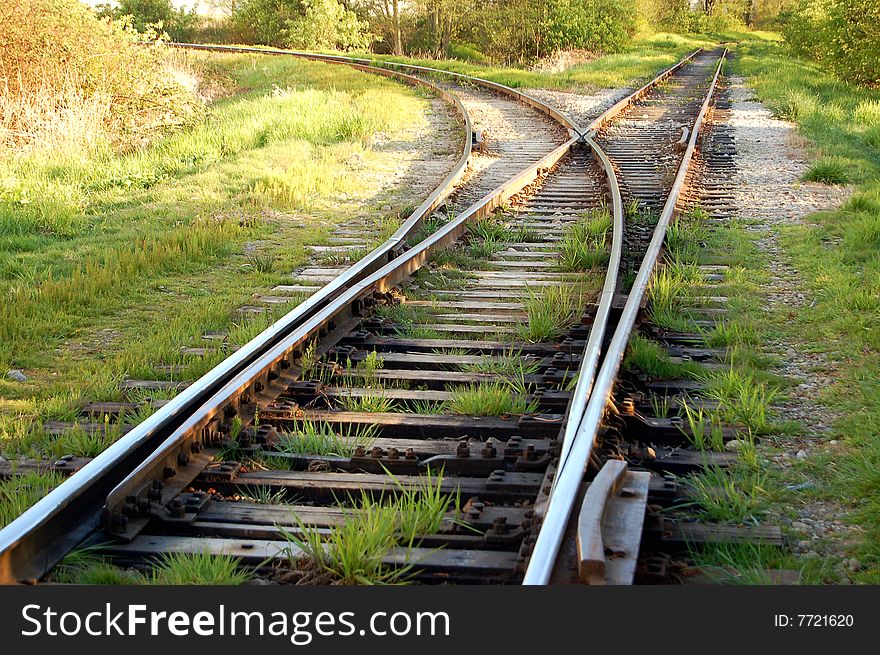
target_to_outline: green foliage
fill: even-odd
[[[847,163],[843,160],[836,158],[825,158],[813,162],[803,176],[803,180],[818,182],[831,185],[842,185],[849,182],[850,176]]]
[[[127,20],[111,22],[100,19],[77,0],[6,0],[0,16],[0,32],[3,36],[3,46],[0,50],[0,67],[4,80],[0,94],[0,150],[56,152],[69,157],[102,151],[114,146],[130,148],[171,130],[197,122],[204,115],[201,102],[169,74],[166,49],[157,45],[144,45],[143,40],[155,37],[153,33],[145,37],[133,29]],[[18,195],[20,202],[34,201],[26,195]]]
[[[525,414],[535,412],[538,406],[536,401],[530,401],[521,395],[516,394],[508,384],[499,382],[492,384],[474,384],[454,389],[451,397],[447,404],[448,410],[456,414],[471,416],[505,416]]]
[[[383,560],[394,547],[408,548],[417,545],[420,536],[436,533],[451,505],[457,506],[457,500],[441,493],[443,476],[428,474],[421,479],[421,484],[406,488],[392,475],[396,488],[395,496],[379,500],[365,494],[346,515],[343,524],[331,528],[326,536],[319,529],[306,525],[296,516],[297,534],[281,529],[290,544],[290,557],[295,563],[304,558],[342,584],[403,584],[413,572],[412,564],[390,567]]]
[[[606,242],[612,222],[611,217],[607,210],[595,211],[567,226],[560,244],[560,268],[565,271],[586,271],[604,264],[608,257]]]
[[[651,378],[679,378],[688,373],[692,374],[700,368],[695,363],[677,364],[672,361],[667,351],[661,344],[637,335],[633,335],[628,344],[626,353],[623,363],[624,369],[641,371]]]
[[[682,405],[689,430],[685,431],[682,427],[683,433],[691,440],[694,446],[700,450],[724,451],[723,429],[718,417],[700,407],[692,408],[686,401]]]
[[[341,49],[367,48],[375,38],[367,31],[368,25],[337,0],[246,0],[233,12],[232,21],[247,41],[269,45],[305,49]]]
[[[552,286],[542,286],[537,292],[527,286],[529,297],[525,299],[525,307],[527,315],[527,322],[517,326],[517,336],[522,339],[534,343],[551,341],[563,335],[567,327],[576,322],[582,314],[586,302],[585,293],[574,285],[561,284]]]
[[[801,0],[797,6],[783,15],[783,33],[788,44],[796,54],[814,59],[831,68],[841,77],[868,86],[880,86],[880,5],[874,0]]]
[[[297,424],[295,429],[288,433],[282,434],[276,446],[279,451],[291,454],[328,456],[337,457],[351,457],[354,453],[357,446],[370,448],[379,431],[378,426],[372,425],[360,427],[349,425],[339,430],[329,423],[306,420]]]
[[[227,555],[214,555],[207,553],[176,553],[161,555],[153,569],[151,583],[165,585],[240,585],[252,577],[249,573],[239,568],[240,559]]]
[[[112,17],[116,19],[126,16],[132,16],[132,26],[140,32],[147,32],[152,28],[158,28],[165,32],[172,40],[179,41],[187,40],[198,18],[194,8],[188,12],[184,8],[176,9],[170,0],[118,0],[118,5],[112,8],[108,5],[101,6],[98,10],[99,15]]]
[[[711,522],[727,522],[732,523],[755,522],[768,510],[771,497],[768,475],[757,470],[739,469],[725,469],[710,465],[701,473],[693,475],[688,480],[693,498],[693,503],[704,520]]]
[[[51,472],[42,472],[28,471],[24,473],[17,473],[4,480],[0,480],[0,529],[10,523],[29,507],[42,498],[63,481],[63,477],[59,474]]]
[[[497,60],[510,62],[527,60],[547,55],[557,50],[577,48],[595,51],[618,51],[636,31],[636,0],[513,0],[502,4],[486,4],[475,7],[468,23],[463,29],[464,36],[474,42],[483,44],[483,51]]]

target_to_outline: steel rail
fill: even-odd
[[[403,248],[406,239],[417,231],[426,216],[443,203],[466,172],[472,151],[473,128],[469,114],[458,98],[430,82],[402,73],[360,65],[360,69],[385,76],[397,77],[411,84],[426,87],[453,106],[463,122],[463,140],[461,153],[453,169],[389,239],[343,273],[323,287],[192,384],[159,410],[137,426],[0,531],[0,582],[12,582],[39,577],[99,524],[100,509],[108,493],[142,460],[151,453],[170,431],[174,431],[193,410],[198,407],[222,385],[255,360],[268,348],[327,305],[348,288],[393,259]]]
[[[235,386],[232,381],[241,380],[243,371],[253,371],[258,363],[264,362],[266,350],[274,352],[279,344],[289,342],[290,334],[326,311],[344,305],[345,292],[398,255],[407,237],[416,231],[425,217],[445,200],[465,172],[470,156],[473,130],[469,115],[458,98],[432,83],[410,75],[369,65],[369,61],[307,53],[277,52],[259,49],[189,45],[198,49],[267,54],[290,54],[327,62],[347,64],[366,72],[395,77],[430,89],[443,99],[453,103],[465,123],[465,137],[459,162],[444,181],[384,244],[329,283],[182,392],[162,408],[123,437],[0,531],[0,582],[13,582],[39,578],[67,553],[98,527],[103,504],[122,481],[131,479],[133,469],[142,470],[144,460],[155,461],[156,452],[178,437],[166,437],[169,433],[179,435],[183,426],[191,425],[194,414],[202,415],[206,399],[216,397],[218,389],[228,389]],[[513,192],[494,190],[470,216],[483,216],[530,183],[547,167],[554,165],[578,139],[573,138],[510,180],[508,184],[527,179]],[[508,87],[483,80],[504,93],[525,99],[579,135],[569,118],[551,106]],[[417,68],[399,64],[398,68]]]
[[[241,395],[266,380],[268,370],[277,374],[295,358],[297,350],[302,348],[317,334],[333,325],[343,324],[353,316],[361,300],[372,293],[388,291],[424,265],[435,251],[451,245],[465,233],[468,224],[485,217],[540,177],[542,173],[556,165],[579,140],[572,138],[486,195],[422,241],[368,277],[347,290],[332,303],[292,331],[284,340],[265,351],[260,358],[230,380],[190,416],[146,459],[108,495],[104,511],[105,524],[112,528],[113,515],[124,503],[126,498],[152,479],[160,479],[162,470],[168,465],[174,466],[181,456],[190,457],[192,443],[199,441],[201,432]],[[187,484],[188,480],[178,472],[175,482],[176,487]],[[198,471],[191,469],[190,473],[194,478]]]
[[[393,68],[435,75],[444,75],[479,85],[509,96],[546,114],[574,133],[572,136],[583,137],[583,131],[577,123],[563,111],[526,93],[505,85],[481,78],[452,71],[386,60],[323,54],[319,53],[264,47],[229,46],[206,44],[170,43],[170,46],[185,49],[212,51],[280,55],[284,55],[324,62],[368,66],[375,68]]]
[[[582,354],[582,364],[579,370],[578,378],[568,410],[567,420],[563,429],[559,460],[559,469],[563,466],[568,457],[590,395],[601,355],[608,321],[616,289],[622,255],[624,220],[620,188],[612,163],[605,152],[594,141],[596,133],[640,99],[658,84],[668,78],[693,59],[701,50],[697,49],[672,66],[664,70],[633,93],[617,102],[589,124],[584,131],[584,140],[600,160],[608,177],[612,202],[612,243],[607,271],[589,338]],[[558,475],[553,480],[551,489],[556,487]]]
[[[647,251],[643,259],[595,381],[592,393],[574,439],[566,463],[556,472],[556,484],[551,494],[545,516],[529,561],[523,583],[527,585],[545,585],[549,581],[563,537],[583,479],[583,475],[615,382],[628,341],[652,274],[659,258],[669,224],[676,211],[678,202],[688,174],[702,123],[711,101],[727,52],[726,47],[719,60],[712,82],[692,127],[690,137],[675,179],[660,216]]]
[[[154,463],[199,420],[216,415],[219,395],[236,395],[267,376],[269,353],[292,352],[281,345],[290,343],[295,334],[311,336],[319,327],[309,330],[305,327],[328,324],[320,318],[336,318],[356,304],[357,297],[393,285],[424,264],[430,250],[453,243],[463,232],[465,224],[488,214],[559,161],[577,141],[585,141],[603,162],[612,188],[617,184],[606,158],[594,141],[580,137],[581,131],[569,118],[551,106],[503,85],[446,71],[386,62],[394,67],[455,76],[513,96],[547,113],[578,135],[556,149],[483,198],[402,260],[383,266],[385,256],[392,260],[405,240],[417,228],[423,218],[441,203],[461,176],[469,156],[472,130],[469,117],[458,99],[433,84],[414,77],[371,66],[364,60],[284,51],[216,46],[193,46],[198,48],[266,54],[292,54],[326,62],[345,63],[366,71],[399,78],[428,87],[446,100],[454,102],[466,125],[466,138],[460,163],[441,185],[386,243],[267,329],[165,406],[22,515],[0,533],[0,581],[10,582],[39,577],[98,526],[93,505],[103,497],[109,506],[115,497],[109,489],[123,477],[130,483],[138,474],[124,475],[138,464],[137,473],[146,471],[145,456]],[[154,444],[171,431],[158,448]],[[125,488],[125,483],[115,486],[116,491]]]

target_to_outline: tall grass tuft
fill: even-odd
[[[591,212],[577,221],[567,226],[560,244],[560,268],[565,271],[586,271],[606,263],[608,256],[606,245],[607,236],[612,224],[611,216],[607,209]]]
[[[52,472],[44,472],[28,471],[23,473],[14,474],[7,479],[0,481],[0,528],[9,524],[32,505],[41,499],[62,482],[64,478],[59,474]]]
[[[343,429],[339,431],[330,423],[305,420],[299,423],[293,431],[281,435],[275,447],[280,451],[291,454],[343,457],[351,457],[354,453],[357,446],[370,447],[378,434],[379,428],[374,425],[359,427],[348,425]]]
[[[442,493],[442,475],[429,473],[422,478],[422,484],[406,488],[395,478],[391,476],[397,488],[395,497],[378,500],[368,495],[362,496],[347,513],[342,525],[334,526],[326,536],[316,528],[305,524],[296,516],[297,534],[281,530],[289,542],[291,559],[296,560],[304,557],[339,583],[363,585],[405,583],[413,572],[413,564],[389,567],[384,560],[392,548],[399,547],[411,548],[418,545],[419,537],[437,532],[450,506],[458,504],[457,500]]]
[[[529,295],[525,302],[528,322],[517,327],[517,336],[527,341],[535,343],[551,341],[563,335],[566,329],[581,317],[586,302],[582,291],[573,285],[543,286],[538,292],[528,288]]]
[[[537,410],[538,405],[537,401],[529,401],[521,395],[514,392],[508,384],[499,382],[492,384],[473,384],[452,390],[452,395],[447,404],[448,410],[456,414],[472,416],[499,416],[518,415],[531,413]]]
[[[848,183],[852,177],[850,173],[850,165],[845,161],[839,158],[832,158],[826,157],[812,163],[804,174],[803,179],[807,181],[817,182],[830,185],[843,185]]]
[[[153,568],[151,582],[155,584],[166,585],[239,585],[252,578],[251,574],[239,568],[240,559],[227,555],[215,555],[207,553],[175,553],[161,555]]]

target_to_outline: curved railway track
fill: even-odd
[[[142,560],[164,552],[226,552],[253,564],[296,555],[279,530],[325,534],[349,518],[360,498],[392,498],[433,485],[461,502],[448,510],[436,532],[418,536],[418,547],[388,551],[387,566],[411,565],[425,581],[549,583],[617,373],[624,348],[679,198],[725,53],[695,52],[583,128],[549,105],[489,81],[467,79],[489,93],[458,88],[464,76],[408,66],[301,53],[206,46],[211,49],[295,55],[347,65],[429,87],[456,107],[463,119],[466,145],[454,170],[388,241],[352,266],[88,464],[0,533],[0,578],[8,582],[41,578],[67,551],[85,542],[106,543],[102,552],[120,561]],[[504,115],[504,129],[487,127],[489,163],[464,184],[445,224],[430,217],[460,185],[469,159],[473,116],[480,102]],[[648,207],[664,207],[652,233],[637,236],[646,253],[627,297],[619,293],[620,261],[635,244],[624,215],[624,201],[632,196]],[[560,244],[583,222],[593,222],[597,251],[607,251],[605,273],[589,267],[560,270]],[[583,504],[578,544],[583,579],[597,575],[603,550],[586,537],[601,538],[604,497]],[[571,306],[563,328],[540,329],[538,309],[552,300]],[[636,551],[615,557],[613,581],[632,580]],[[612,489],[631,472],[620,468],[597,475],[591,490]],[[468,411],[474,396],[517,400],[492,412]],[[305,441],[333,434],[331,447],[310,453]],[[420,227],[434,228],[422,242],[410,243]],[[559,127],[549,130],[534,108],[552,118]],[[455,86],[433,82],[436,74],[453,78]]]

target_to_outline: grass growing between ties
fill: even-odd
[[[693,408],[689,403],[683,402],[682,407],[688,430],[682,430],[696,448],[702,451],[724,451],[723,426],[717,415],[707,411],[701,407]]]
[[[239,585],[251,579],[252,574],[240,567],[240,559],[232,556],[203,553],[170,553],[161,555],[146,571],[121,568],[102,558],[98,552],[99,548],[84,548],[68,554],[51,574],[52,581],[65,584],[100,585]]]
[[[348,425],[343,429],[339,430],[329,423],[305,420],[299,423],[294,431],[283,434],[276,445],[277,450],[288,454],[325,456],[332,457],[351,457],[358,446],[370,448],[380,429],[373,425],[361,427]]]
[[[527,355],[523,355],[521,350],[512,347],[493,358],[488,358],[480,362],[464,365],[461,370],[477,373],[490,373],[508,376],[515,379],[520,379],[527,375],[532,375],[540,369],[540,361]]]
[[[368,495],[362,496],[347,513],[343,524],[330,529],[329,535],[298,520],[296,533],[284,531],[284,535],[290,544],[290,558],[292,567],[313,567],[317,569],[319,582],[322,577],[341,584],[371,585],[376,584],[404,584],[416,571],[416,563],[405,561],[398,565],[390,565],[385,561],[394,548],[406,554],[407,549],[418,546],[420,536],[437,533],[448,510],[458,505],[457,499],[442,493],[442,474],[429,474],[422,477],[421,485],[405,488],[397,479],[395,494],[383,499],[376,499]]]
[[[569,327],[581,319],[586,305],[587,290],[579,285],[561,284],[538,287],[538,291],[527,286],[528,296],[524,301],[527,315],[526,323],[517,326],[517,337],[525,341],[535,343],[552,341],[562,336]]]
[[[252,577],[247,571],[242,570],[239,566],[240,562],[239,558],[227,555],[215,555],[207,553],[173,553],[160,556],[153,568],[151,580],[152,584],[171,585],[238,585],[244,583]]]
[[[0,480],[0,528],[4,527],[10,523],[29,507],[44,497],[65,479],[62,475],[52,472],[41,472],[29,471],[25,473],[13,475],[4,480]]]
[[[703,521],[724,523],[758,523],[769,510],[772,497],[768,473],[748,467],[735,467],[731,470],[710,465],[701,473],[690,476],[686,481],[693,499],[691,505]]]
[[[812,302],[795,312],[783,312],[772,327],[810,351],[825,353],[832,382],[822,389],[819,401],[834,409],[838,416],[829,435],[810,449],[811,455],[791,467],[788,482],[806,484],[793,497],[795,505],[832,504],[847,523],[857,527],[848,540],[827,539],[815,547],[835,565],[834,579],[877,584],[880,580],[880,481],[880,386],[880,269],[880,90],[861,87],[833,76],[819,64],[795,58],[776,42],[751,40],[741,45],[733,71],[746,77],[756,96],[780,116],[796,123],[800,135],[808,141],[816,159],[807,170],[806,179],[828,184],[854,184],[854,195],[840,208],[811,215],[802,222],[781,228],[781,248],[792,267],[798,271]],[[841,557],[855,558],[859,565],[840,571]]]
[[[820,584],[828,579],[825,563],[813,560],[800,561],[795,558],[783,548],[767,545],[745,543],[741,544],[729,544],[715,544],[691,549],[691,557],[695,565],[715,584],[734,585],[764,585],[787,584],[790,578],[786,579],[785,572],[796,572],[798,584]]]
[[[652,378],[664,378],[671,379],[685,377],[693,377],[699,374],[702,369],[699,365],[692,362],[675,363],[661,344],[635,334],[629,341],[623,364],[624,369],[639,371]]]
[[[478,384],[461,387],[452,390],[452,396],[447,403],[448,410],[456,414],[471,416],[509,416],[526,414],[535,412],[538,407],[537,401],[530,401],[521,395],[517,394],[510,384],[498,382],[493,384]]]
[[[576,222],[567,226],[560,245],[561,250],[559,267],[566,272],[585,271],[604,265],[607,261],[609,256],[607,250],[607,240],[612,224],[610,213],[606,210],[594,211],[583,217]]]

